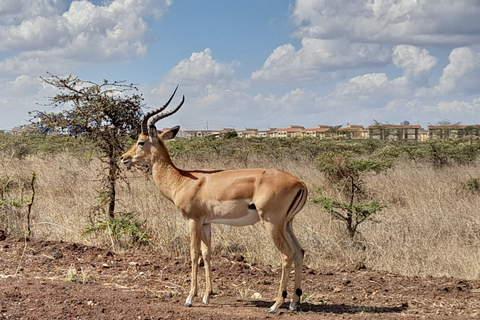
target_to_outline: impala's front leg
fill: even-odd
[[[204,296],[202,302],[205,304],[209,303],[209,299],[212,292],[211,268],[211,224],[207,224],[203,225],[202,242],[202,255],[204,263],[206,284]]]
[[[190,292],[184,304],[185,306],[190,307],[192,304],[193,298],[196,296],[197,292],[198,265],[198,261],[200,253],[200,246],[203,232],[202,227],[202,223],[191,219],[189,220],[190,242],[191,264],[191,287]]]

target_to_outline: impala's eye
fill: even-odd
[[[142,146],[144,146],[145,142],[143,141],[139,141],[137,144],[137,145]]]

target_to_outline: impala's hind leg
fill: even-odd
[[[295,289],[293,297],[290,306],[290,310],[296,311],[302,295],[301,283],[302,275],[303,260],[304,256],[304,251],[301,247],[293,232],[292,225],[292,219],[286,224],[286,234],[288,241],[292,248],[294,252],[295,279]]]
[[[205,275],[205,279],[206,283],[204,295],[201,303],[207,304],[209,303],[209,299],[212,292],[211,268],[211,224],[207,224],[203,226],[202,241],[201,250],[204,263]]]
[[[282,264],[282,269],[281,278],[277,295],[274,305],[268,310],[268,313],[276,313],[281,305],[283,304],[287,295],[287,287],[289,274],[291,270],[292,263],[294,260],[294,252],[290,246],[287,240],[285,232],[285,228],[284,224],[274,224],[270,221],[268,222],[264,220],[264,224],[265,228],[270,235],[275,245],[279,250],[281,254]]]

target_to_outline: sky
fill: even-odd
[[[398,124],[405,121],[425,127],[444,121],[466,124],[480,124],[480,1],[472,0],[209,0],[86,0],[78,1],[56,0],[0,0],[0,129],[9,129],[29,122],[29,111],[38,110],[52,112],[60,111],[48,105],[49,99],[57,93],[54,88],[42,81],[40,77],[74,75],[81,79],[101,83],[105,79],[136,84],[145,100],[145,110],[163,105],[178,84],[176,105],[184,94],[186,100],[180,111],[156,124],[160,128],[178,125],[185,130],[233,128],[240,130],[247,128],[265,129],[301,125],[309,129],[320,125],[370,125],[376,122]]]

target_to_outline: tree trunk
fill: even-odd
[[[108,214],[110,218],[114,217],[116,194],[116,183],[118,168],[118,166],[113,155],[109,155],[109,170],[107,186],[108,190]]]

